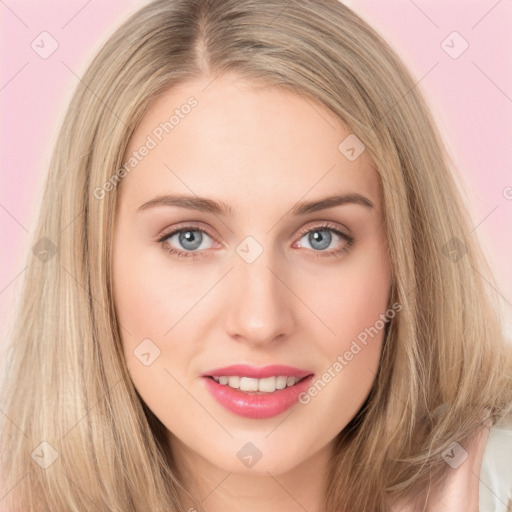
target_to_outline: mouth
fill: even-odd
[[[312,384],[314,374],[310,373],[304,376],[288,376],[280,375],[267,377],[259,379],[240,375],[222,375],[216,376],[204,375],[203,380],[211,397],[225,409],[236,415],[252,419],[265,419],[280,415],[300,401],[300,397]]]
[[[259,379],[240,375],[205,376],[214,381],[222,386],[226,386],[250,395],[266,395],[281,390],[295,386],[314,374],[309,374],[303,377],[297,376],[278,375]]]

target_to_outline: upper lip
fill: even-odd
[[[263,367],[259,367],[243,364],[239,364],[215,369],[203,373],[201,376],[205,377],[216,376],[241,376],[259,379],[274,376],[290,376],[302,378],[314,373],[310,371],[284,365],[271,365]]]

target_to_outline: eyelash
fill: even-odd
[[[342,232],[329,222],[326,222],[315,226],[301,230],[299,239],[310,232],[321,231],[331,231],[346,241],[342,248],[326,251],[321,251],[310,249],[317,255],[314,257],[336,257],[343,252],[348,253],[355,242],[355,238]],[[157,241],[162,244],[165,250],[169,253],[178,257],[192,257],[193,259],[199,256],[200,251],[182,251],[175,248],[167,243],[167,239],[178,233],[190,231],[198,231],[205,234],[214,239],[214,237],[206,230],[195,225],[189,225],[175,229],[162,235]]]

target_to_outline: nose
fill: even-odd
[[[298,301],[287,286],[285,276],[273,267],[270,261],[262,256],[252,263],[237,262],[231,276],[231,281],[229,304],[226,319],[226,332],[235,339],[254,346],[265,346],[275,340],[285,339],[292,331],[295,325],[294,314],[294,306]]]

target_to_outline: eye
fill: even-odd
[[[353,236],[349,236],[341,231],[335,226],[327,222],[302,231],[301,234],[301,240],[305,239],[307,243],[314,252],[317,253],[316,256],[337,256],[343,252],[349,252],[355,240]],[[334,243],[334,249],[326,250]]]
[[[214,239],[206,230],[195,225],[187,225],[164,233],[157,241],[163,245],[166,251],[179,257],[196,257],[202,255],[204,249],[208,249],[212,248],[212,243],[207,241]],[[334,225],[327,222],[304,230],[300,233],[301,237],[299,241],[305,239],[307,244],[311,247],[305,247],[312,250],[316,257],[320,256],[325,257],[332,256],[337,257],[340,253],[349,251],[355,241],[354,237],[346,234],[341,231]],[[335,249],[325,250],[333,244],[333,241],[338,243],[334,244]],[[297,241],[293,246],[296,247]]]
[[[193,257],[198,256],[194,253],[199,250],[211,248],[211,244],[208,246],[208,240],[213,238],[203,229],[193,225],[189,225],[165,233],[158,241],[163,244],[164,248],[170,253],[177,255],[179,257]]]

